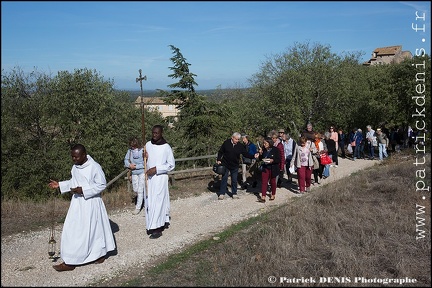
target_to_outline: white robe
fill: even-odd
[[[165,226],[165,223],[170,223],[170,201],[168,184],[169,186],[169,178],[167,173],[175,168],[175,161],[172,149],[169,144],[155,145],[150,141],[146,143],[146,150],[148,154],[147,165],[146,164],[147,169],[154,167],[156,167],[157,173],[154,175],[148,177],[147,197],[147,201],[145,201],[146,225],[147,233],[150,234],[149,230],[160,228]]]
[[[82,187],[83,195],[73,194],[62,230],[60,256],[66,264],[73,265],[79,265],[94,261],[107,254],[107,252],[115,249],[115,243],[106,208],[101,197],[101,193],[106,187],[106,182],[105,175],[100,165],[91,157],[87,155],[88,160],[82,165],[73,165],[71,171],[72,179],[59,182],[60,192],[63,194],[69,192],[71,188]]]

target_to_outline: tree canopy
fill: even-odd
[[[155,124],[162,124],[165,128],[165,136],[173,148],[176,158],[215,154],[224,140],[230,137],[233,132],[247,133],[253,141],[274,129],[285,128],[295,140],[308,121],[314,125],[314,130],[324,132],[331,124],[348,132],[354,127],[394,127],[405,129],[409,126],[414,127],[419,119],[425,120],[425,127],[430,127],[430,59],[427,54],[418,55],[401,63],[375,66],[364,66],[360,61],[360,53],[335,54],[329,45],[305,43],[297,43],[278,54],[269,56],[250,79],[250,88],[219,89],[212,95],[200,95],[195,88],[197,75],[190,71],[190,64],[177,47],[168,45],[173,54],[169,77],[177,82],[168,85],[169,90],[158,89],[157,95],[169,104],[175,104],[180,110],[177,120],[171,123],[158,112],[145,110],[145,122],[146,139],[151,139],[151,127]],[[63,180],[69,178],[71,165],[70,146],[78,142],[86,146],[88,153],[102,165],[108,179],[112,179],[123,170],[123,160],[130,136],[141,138],[141,110],[136,108],[128,92],[115,90],[113,81],[104,79],[97,71],[84,68],[72,72],[62,71],[53,76],[35,71],[27,73],[18,68],[7,73],[2,70],[1,94],[2,125],[2,198],[19,198],[42,199],[51,193],[47,187],[49,179]]]

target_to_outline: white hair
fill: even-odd
[[[239,139],[241,138],[241,134],[238,132],[234,132],[232,135],[232,137],[236,137],[234,138]]]

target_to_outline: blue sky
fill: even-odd
[[[173,72],[169,68],[174,64],[169,60],[173,55],[169,45],[177,47],[190,64],[190,71],[196,75],[197,89],[234,88],[244,88],[249,86],[248,79],[260,70],[260,65],[270,57],[284,52],[296,43],[317,43],[330,46],[333,53],[364,52],[363,60],[367,61],[375,48],[398,45],[414,54],[416,49],[424,48],[430,56],[430,1],[402,2],[377,2],[285,1],[204,1],[200,2],[178,1],[129,1],[83,2],[1,1],[1,68],[7,72],[16,66],[30,73],[36,66],[37,71],[55,75],[60,71],[73,71],[80,68],[95,69],[105,79],[114,80],[115,88],[125,90],[139,90],[139,83],[135,83],[141,69],[148,79],[142,83],[144,90],[162,89],[168,90],[167,86],[178,81],[167,76]],[[425,26],[426,32],[412,30],[412,23],[418,23],[417,27]],[[426,20],[416,19],[416,11],[420,17],[426,12]]]

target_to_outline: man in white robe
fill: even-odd
[[[73,194],[67,214],[64,223],[61,238],[61,246],[60,255],[64,262],[52,267],[59,272],[74,270],[76,265],[80,265],[92,262],[99,264],[104,262],[107,252],[115,249],[115,243],[106,208],[101,197],[101,193],[106,187],[106,180],[105,175],[100,165],[89,154],[88,156],[84,146],[80,144],[76,144],[71,149],[71,156],[74,164],[71,170],[72,179],[59,182],[51,180],[48,187],[55,189],[59,187],[62,194],[69,192]]]
[[[148,193],[147,197],[147,201],[145,201],[146,223],[147,234],[150,235],[150,239],[156,239],[162,236],[162,232],[169,227],[170,221],[170,212],[169,181],[168,172],[172,171],[175,167],[175,161],[171,147],[162,136],[163,128],[161,125],[155,125],[152,129],[152,139],[146,143],[146,149],[147,167],[149,167],[146,172],[148,180],[148,185],[147,189]]]

